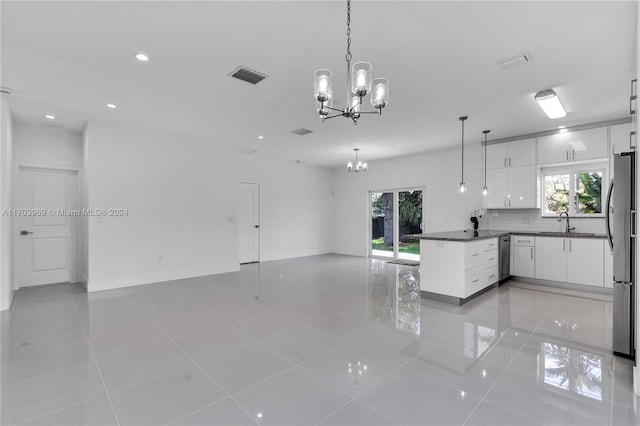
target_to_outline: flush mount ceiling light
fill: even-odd
[[[486,179],[487,173],[487,137],[490,130],[484,130],[481,132],[485,135],[484,142],[484,171],[483,180],[484,184],[483,186],[482,195],[485,196],[488,194],[487,181],[487,177]]]
[[[468,116],[463,116],[458,118],[461,122],[461,146],[462,150],[461,159],[461,181],[459,189],[459,193],[464,194],[466,191],[466,185],[464,181],[464,123],[468,118]]]
[[[54,120],[55,118],[55,116],[48,114],[44,116],[46,117],[45,118],[49,119],[50,120]]]
[[[106,107],[110,108],[111,109],[115,109],[118,107],[115,104],[109,103],[105,105],[107,106]]]
[[[355,163],[349,161],[347,165],[347,171],[349,172],[353,172],[357,173],[362,171],[363,172],[368,170],[368,164],[362,162],[358,160],[358,154],[359,148],[354,148],[355,154]]]
[[[546,90],[540,91],[535,94],[534,98],[541,108],[550,119],[554,119],[561,118],[566,116],[566,112],[559,99],[555,92],[551,88]]]
[[[146,54],[142,53],[135,53],[134,55],[136,59],[142,62],[146,62],[150,59],[149,58]]]
[[[344,109],[332,108],[333,97],[332,88],[332,71],[325,69],[320,69],[315,72],[314,87],[314,96],[318,103],[318,113],[322,120],[340,116],[351,119],[355,125],[362,114],[381,114],[389,99],[389,84],[387,78],[379,78],[372,81],[372,65],[366,62],[357,62],[351,66],[352,54],[350,49],[351,43],[351,30],[350,26],[351,6],[351,0],[347,0],[347,46],[345,58],[347,67],[347,95]],[[378,111],[362,111],[362,98],[371,92],[370,104]],[[331,111],[338,112],[333,115],[329,115]]]

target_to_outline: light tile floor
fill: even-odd
[[[77,285],[56,285],[18,290],[11,311],[0,314],[2,341],[0,370],[1,424],[92,425],[145,425],[168,424],[191,425],[319,424],[324,425],[539,425],[638,425],[631,376],[632,362],[611,355],[611,297],[587,293],[553,293],[550,288],[528,286],[512,282],[489,291],[459,308],[419,298],[419,269],[366,258],[328,255],[242,266],[240,272],[89,294]]]

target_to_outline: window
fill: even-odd
[[[565,211],[573,216],[594,217],[600,217],[604,215],[603,201],[605,194],[606,187],[603,187],[603,181],[606,177],[606,165],[598,163],[569,168],[551,168],[542,170],[542,194],[543,216],[556,216]]]

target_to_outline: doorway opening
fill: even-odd
[[[422,214],[423,208],[423,188],[409,188],[405,189],[385,191],[370,191],[370,235],[369,256],[419,262],[420,258],[420,235],[424,227]]]

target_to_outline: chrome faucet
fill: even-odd
[[[568,233],[573,230],[575,230],[575,227],[570,227],[570,221],[568,211],[561,212],[558,218],[557,221],[560,222],[562,221],[562,216],[565,215],[566,217],[566,227],[565,232]]]

